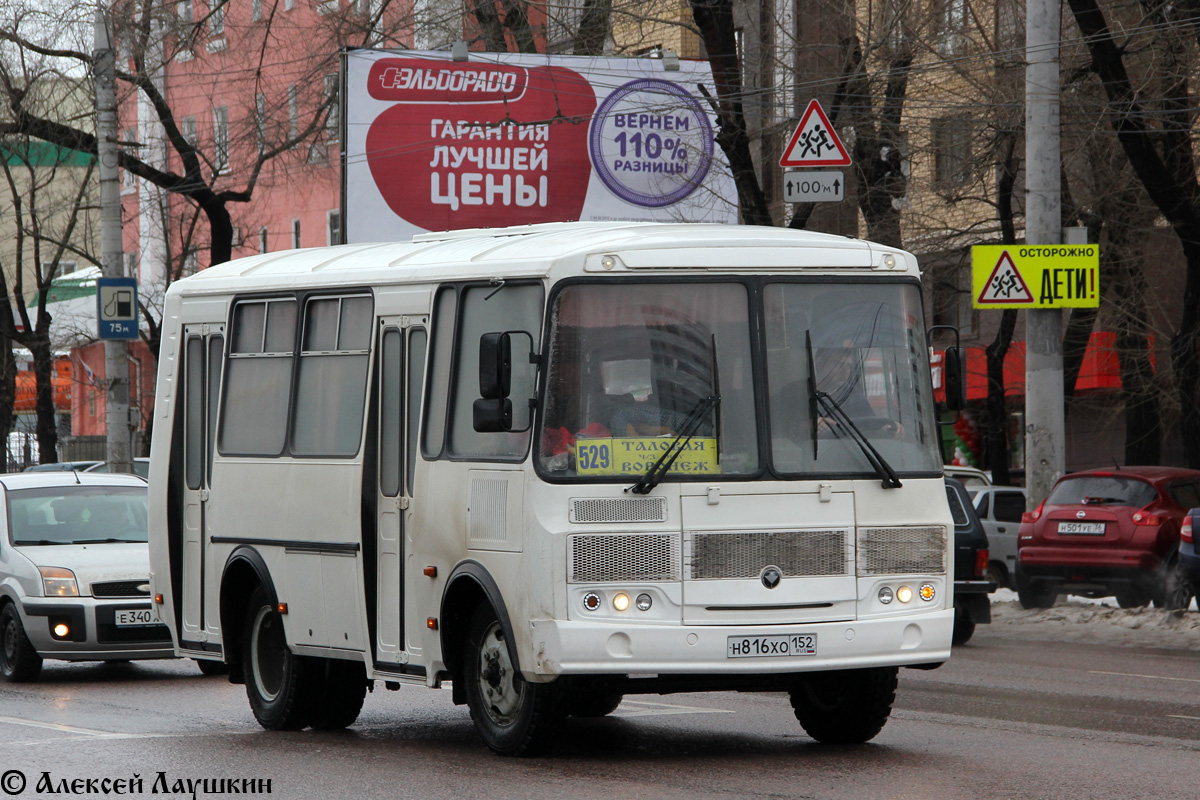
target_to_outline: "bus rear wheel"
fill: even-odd
[[[261,585],[253,592],[247,611],[243,635],[243,653],[247,696],[255,717],[262,727],[271,730],[300,730],[310,723],[313,699],[319,678],[314,660],[295,655],[287,645],[282,621],[273,596]]]
[[[871,740],[882,730],[890,715],[898,682],[898,668],[894,667],[875,668],[812,673],[804,677],[790,692],[791,703],[796,717],[807,734],[823,744],[859,744]]]
[[[564,714],[559,688],[553,684],[538,684],[525,681],[516,669],[509,653],[505,632],[494,611],[485,604],[476,611],[467,632],[462,667],[468,706],[475,727],[489,749],[502,756],[529,756],[543,751],[552,742],[562,723]]]

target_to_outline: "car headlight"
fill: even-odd
[[[75,575],[71,570],[57,567],[38,567],[42,577],[44,594],[48,597],[54,597],[79,596],[78,588]]]

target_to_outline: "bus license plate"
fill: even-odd
[[[117,627],[140,627],[151,626],[161,624],[154,618],[151,609],[143,610],[119,610],[115,612],[115,623]]]
[[[727,658],[763,657],[812,656],[817,654],[817,638],[815,634],[788,634],[750,637],[742,636],[729,636],[727,640]]]

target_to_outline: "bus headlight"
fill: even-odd
[[[905,585],[898,588],[896,592],[896,597],[900,603],[905,604],[909,603],[913,598],[913,592],[910,586]]]
[[[878,599],[881,604],[886,605],[891,604],[894,598],[893,590],[887,586],[879,588]]]
[[[613,598],[613,606],[616,611],[623,612],[629,608],[630,602],[629,595],[623,592],[618,592]]]
[[[644,612],[649,610],[652,606],[653,602],[651,595],[642,592],[636,599],[636,606],[639,610]]]

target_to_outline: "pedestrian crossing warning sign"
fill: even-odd
[[[993,305],[998,303],[1027,304],[1033,303],[1033,297],[1028,287],[1013,262],[1009,252],[1005,250],[996,264],[977,299],[979,305]]]
[[[1042,245],[972,246],[973,304],[974,308],[1040,308],[1099,307],[1099,258],[1098,245]]]
[[[779,162],[781,167],[825,167],[848,166],[852,163],[849,155],[818,101],[814,98],[808,105]]]

